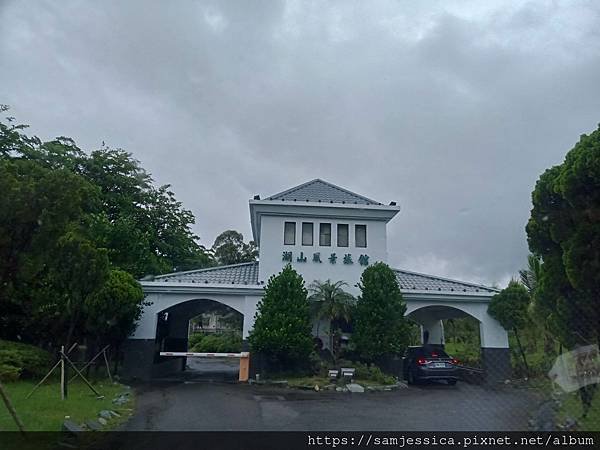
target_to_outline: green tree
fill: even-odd
[[[519,271],[520,280],[522,285],[525,286],[529,293],[532,298],[534,297],[537,285],[537,281],[540,277],[541,271],[541,260],[537,255],[530,254],[527,259],[528,261],[528,265],[527,269],[523,269]]]
[[[306,362],[312,349],[310,310],[303,278],[288,264],[279,274],[271,276],[267,284],[263,298],[259,301],[253,329],[249,337],[249,341],[252,351],[263,353],[282,367],[288,368],[300,366]]]
[[[41,310],[37,318],[42,323],[42,314],[53,318],[54,322],[65,325],[57,329],[54,336],[56,340],[68,348],[75,340],[86,337],[86,304],[90,298],[103,288],[109,277],[109,262],[106,249],[99,249],[90,241],[74,232],[69,232],[59,239],[55,256],[55,261],[48,271]]]
[[[92,216],[99,210],[97,189],[80,177],[64,169],[50,170],[33,161],[21,160],[4,160],[0,158],[0,242],[0,308],[3,312],[0,316],[0,335],[11,340],[19,336],[24,339],[37,339],[48,330],[31,319],[39,314],[43,318],[48,316],[39,300],[52,284],[49,274],[50,269],[57,263],[61,239],[71,232],[86,229]]]
[[[155,187],[151,178],[129,153],[104,147],[87,155],[72,140],[63,136],[48,142],[25,135],[26,126],[15,124],[13,117],[0,122],[0,249],[0,337],[39,343],[43,341],[59,345],[105,333],[107,340],[130,331],[134,321],[133,306],[127,302],[105,305],[119,318],[116,328],[104,329],[89,315],[98,313],[98,299],[106,299],[109,291],[117,297],[117,285],[121,285],[119,292],[132,295],[129,301],[138,305],[139,291],[132,277],[212,265],[212,259],[190,230],[195,218],[175,198],[168,185]],[[130,272],[129,279],[118,269]],[[0,105],[0,112],[6,112],[8,107]]]
[[[529,373],[529,368],[524,350],[520,338],[519,332],[530,325],[530,319],[528,314],[528,310],[530,299],[527,289],[521,284],[515,280],[511,280],[506,288],[499,293],[493,296],[488,307],[488,313],[500,323],[506,330],[510,330],[514,333],[521,356],[527,373]]]
[[[562,344],[570,348],[591,343],[600,344],[600,126],[589,135],[582,135],[578,143],[567,154],[563,163],[546,170],[540,177],[532,194],[533,209],[526,228],[530,250],[543,260],[535,296],[537,310],[547,315],[549,327]],[[595,390],[594,384],[579,390],[585,416],[590,409]]]
[[[538,180],[532,195],[533,208],[526,228],[530,250],[542,260],[540,275],[536,289],[536,300],[538,308],[548,314],[551,329],[564,345],[570,347],[581,344],[600,343],[600,127],[589,135],[583,135],[573,149],[568,152],[564,162],[545,171]]]
[[[142,313],[144,304],[144,296],[141,286],[129,273],[119,270],[111,270],[105,283],[91,295],[86,298],[85,304],[87,316],[86,323],[86,329],[96,338],[99,343],[106,343],[116,347],[135,330],[136,324]]]
[[[554,339],[550,330],[549,318],[549,312],[544,309],[544,302],[540,300],[537,287],[542,275],[541,272],[542,261],[538,256],[531,254],[528,257],[528,267],[519,271],[520,279],[521,283],[525,286],[528,291],[530,297],[529,314],[535,326],[531,331],[531,337],[534,342],[536,341],[536,336],[541,333],[543,336],[544,350],[547,355],[551,355],[555,353]]]
[[[359,286],[361,293],[356,304],[354,318],[354,331],[352,339],[360,356],[369,361],[373,361],[390,354],[397,354],[403,351],[409,341],[409,327],[404,315],[406,311],[406,305],[402,297],[395,272],[388,266],[381,261],[366,268],[363,272]]]
[[[313,318],[317,321],[316,335],[319,337],[319,326],[321,321],[325,320],[329,321],[329,331],[328,336],[330,350],[335,360],[334,335],[335,322],[338,320],[350,321],[351,310],[355,302],[355,298],[343,289],[347,284],[346,282],[338,281],[334,283],[329,280],[324,282],[318,281],[313,282],[309,287],[311,306]]]
[[[10,118],[7,123],[0,122],[0,159],[32,161],[48,169],[68,171],[83,177],[92,185],[99,189],[101,209],[90,224],[93,236],[98,246],[108,249],[111,262],[115,267],[127,271],[137,278],[147,275],[206,267],[213,264],[212,259],[191,229],[195,221],[193,214],[179,203],[168,185],[155,187],[151,177],[131,154],[121,149],[112,149],[104,145],[100,149],[87,154],[78,147],[71,138],[60,137],[48,142],[43,142],[36,137],[28,137],[23,131],[27,126],[14,124],[14,119]]]
[[[251,241],[245,244],[243,235],[235,230],[228,230],[221,233],[216,239],[212,247],[212,251],[216,262],[220,265],[225,265],[242,263],[255,261],[258,255],[258,250],[255,243]]]

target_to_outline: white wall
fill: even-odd
[[[481,347],[490,348],[509,348],[507,332],[499,323],[487,313],[488,301],[483,300],[478,302],[472,301],[461,301],[455,300],[445,301],[428,301],[425,299],[417,301],[407,299],[407,307],[406,316],[411,314],[416,318],[419,316],[418,311],[423,308],[430,307],[446,307],[450,310],[455,309],[459,310],[477,319],[480,323],[480,339]],[[423,321],[426,328],[432,326],[430,333],[434,329],[435,321],[441,319],[438,314],[436,317],[431,317],[431,325],[425,316]],[[448,317],[452,317],[451,311]],[[430,334],[430,343],[432,342]]]
[[[259,275],[259,281],[267,282],[270,276],[279,273],[286,263],[282,259],[283,251],[292,251],[292,265],[303,277],[307,285],[316,280],[324,281],[328,279],[335,281],[344,280],[349,284],[348,291],[357,294],[358,290],[355,286],[366,266],[360,266],[358,257],[363,254],[369,255],[369,264],[379,261],[387,262],[386,233],[386,225],[385,221],[365,220],[346,220],[309,217],[298,218],[281,216],[263,216],[261,222],[261,235]],[[296,245],[284,245],[284,222],[296,221]],[[331,246],[319,246],[319,229],[322,222],[331,224],[332,228]],[[355,224],[363,224],[367,226],[367,248],[355,247]],[[349,225],[349,247],[337,247],[337,223]],[[301,246],[302,236],[302,222],[313,222],[313,246]],[[343,258],[345,254],[352,254],[353,264],[343,264]],[[312,262],[314,252],[319,252],[321,257],[321,263]],[[337,264],[331,264],[328,259],[332,252],[337,255]],[[300,256],[301,251],[307,259],[305,263],[297,262],[296,258]]]
[[[256,306],[261,297],[256,296],[233,294],[229,295],[213,294],[203,294],[200,287],[197,293],[148,293],[146,300],[153,304],[145,307],[141,318],[138,323],[137,329],[131,337],[131,339],[154,339],[156,336],[157,317],[158,313],[172,306],[191,300],[213,300],[228,306],[243,314],[244,318],[243,323],[243,339],[247,338],[249,332],[252,328],[254,323],[254,315],[256,311]]]

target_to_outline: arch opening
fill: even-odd
[[[242,335],[244,316],[241,312],[231,306],[212,299],[199,298],[185,301],[171,306],[157,313],[154,364],[162,367],[160,372],[183,375],[186,379],[193,378],[202,378],[233,379],[237,377],[239,369],[239,359],[160,356],[161,352],[239,353],[242,346]]]
[[[456,307],[444,305],[437,305],[418,308],[407,314],[407,318],[417,325],[420,329],[418,345],[428,344],[442,347],[448,353],[459,360],[462,364],[472,367],[482,367],[481,336],[482,322],[472,314]]]

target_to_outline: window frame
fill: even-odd
[[[319,223],[319,246],[326,247],[331,247],[332,241],[332,224],[329,222],[323,222]],[[329,229],[329,233],[324,235],[323,231],[328,225]],[[322,238],[326,237],[327,235],[328,237],[328,243],[322,243],[324,242]]]
[[[345,223],[346,224],[338,223],[336,228],[337,234],[336,239],[337,247],[347,248],[349,247],[350,237],[350,229],[349,224]],[[346,231],[346,245],[341,245],[340,242],[340,229],[341,227],[345,227]]]
[[[355,237],[354,235],[355,247],[358,248],[367,248],[368,243],[367,234],[367,225],[365,224],[355,224],[354,231]],[[365,229],[364,230],[364,245],[358,245],[358,232],[357,232],[359,228]]]
[[[314,244],[314,223],[312,222],[302,222],[301,227],[301,245],[304,246],[313,246]],[[305,226],[310,226],[310,244],[305,243]]]
[[[290,221],[285,221],[284,224],[284,235],[283,237],[284,245],[296,245],[296,230],[297,226],[296,222]],[[292,225],[293,227],[292,240],[291,238],[292,242],[291,243],[286,241],[286,233],[288,225]]]

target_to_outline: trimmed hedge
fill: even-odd
[[[17,342],[0,340],[0,380],[5,381],[15,381],[21,378],[34,378],[43,377],[50,368],[52,361],[52,355],[46,351],[34,346]]]
[[[193,352],[220,352],[224,353],[235,352],[240,352],[242,348],[242,339],[240,335],[232,333],[225,333],[221,334],[211,334],[205,335],[201,338],[195,337],[193,346],[189,345]],[[190,345],[192,341],[190,338]]]

